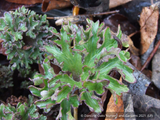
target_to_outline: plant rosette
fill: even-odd
[[[27,103],[26,102],[22,104],[21,102],[18,103],[16,107],[9,105],[11,104],[6,105],[4,104],[0,104],[0,119],[3,120],[45,120],[47,119],[46,116],[40,115],[37,111],[36,105],[33,104],[33,97],[29,95],[29,99]]]
[[[85,30],[83,27],[73,24],[63,25],[59,33],[54,29],[52,32],[58,39],[54,41],[54,45],[46,45],[45,47],[47,52],[49,52],[52,56],[46,56],[42,66],[44,70],[44,75],[37,73],[31,81],[33,81],[35,85],[31,85],[29,88],[32,94],[40,98],[40,99],[35,102],[37,106],[44,109],[46,111],[50,111],[51,107],[57,104],[60,104],[59,114],[56,119],[69,120],[74,119],[71,112],[71,107],[76,108],[84,101],[91,111],[101,113],[103,109],[102,102],[100,98],[96,96],[94,92],[101,96],[105,91],[105,89],[109,89],[113,94],[122,95],[120,94],[129,91],[128,87],[121,82],[114,78],[108,75],[112,69],[116,69],[120,73],[124,80],[130,83],[134,83],[135,79],[132,73],[134,71],[124,63],[128,61],[130,57],[129,51],[125,51],[118,48],[118,44],[116,40],[111,37],[111,33],[109,28],[103,29],[105,24],[101,23],[100,26],[98,21],[94,23],[92,20],[87,19],[88,24]],[[62,71],[57,74],[55,74],[53,69],[50,65],[50,61],[55,59]],[[128,47],[127,41],[121,41],[123,46],[124,47]],[[122,34],[120,30],[119,31],[117,37],[120,39]],[[41,84],[45,84],[43,88],[36,87]],[[102,45],[98,46],[100,40],[103,40]],[[104,61],[102,59],[107,56],[109,58]],[[70,74],[66,74],[66,72],[70,72]]]
[[[30,64],[35,63],[42,63],[43,61],[43,56],[45,52],[43,50],[43,46],[46,44],[51,44],[50,40],[51,40],[55,39],[52,33],[53,27],[49,27],[49,23],[47,19],[46,20],[47,15],[39,15],[37,14],[33,11],[26,9],[24,6],[14,11],[5,12],[3,17],[0,18],[0,39],[3,40],[3,46],[6,50],[5,54],[7,54],[7,59],[10,60],[10,64],[12,65],[12,69],[13,71],[16,67],[18,70],[22,68],[29,69],[30,69]]]

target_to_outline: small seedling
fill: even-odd
[[[11,104],[6,105],[4,104],[0,104],[0,119],[3,120],[46,120],[46,117],[42,115],[40,115],[37,111],[36,105],[34,105],[33,101],[33,97],[29,95],[29,98],[28,103],[23,103],[23,104],[19,102],[16,107],[9,105]]]

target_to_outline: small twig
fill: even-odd
[[[78,108],[73,108],[74,110],[74,116],[75,120],[78,120]]]
[[[159,40],[156,45],[155,47],[148,58],[147,59],[143,66],[142,65],[141,71],[143,71],[150,61],[156,52],[158,48],[160,45],[160,40]]]
[[[140,32],[141,31],[136,31],[132,33],[128,36],[130,38],[136,34]]]
[[[55,20],[65,18],[77,17],[75,18],[88,17],[93,16],[104,15],[116,13],[120,12],[118,11],[120,10],[116,10],[114,11],[104,12],[100,13],[88,14],[79,15],[75,16],[69,16],[55,17],[47,17],[47,19],[57,19]]]
[[[75,108],[74,106],[73,111],[74,115],[73,113],[75,120],[78,120],[78,107]],[[77,88],[75,92],[74,90],[74,94],[78,95],[79,94],[79,90]]]

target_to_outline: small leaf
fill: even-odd
[[[121,93],[126,92],[130,91],[129,90],[127,86],[119,82],[117,82],[119,81],[107,75],[100,75],[99,78],[102,79],[106,79],[110,81],[109,85],[105,88],[111,89],[110,90],[115,92],[116,94],[121,95]]]
[[[50,79],[50,83],[51,85],[57,83],[55,82],[59,80],[63,83],[68,83],[71,87],[72,89],[73,87],[74,86],[75,86],[79,88],[82,88],[82,83],[81,82],[77,82],[74,80],[72,80],[74,79],[65,74],[61,75],[60,74],[56,76],[54,76],[56,77],[51,80]]]
[[[16,40],[17,42],[20,38],[20,41],[23,37],[22,38],[22,33],[18,32],[15,32],[14,35],[15,42]]]
[[[50,66],[46,63],[43,64],[43,65],[45,76],[45,78],[51,79],[51,77],[52,79],[54,74],[51,74],[54,72],[51,73],[49,69],[52,67]]]
[[[54,94],[54,90],[52,89],[48,90],[49,91],[45,90],[41,91],[41,93],[40,93],[42,97],[41,101],[42,100],[44,100],[50,97]]]
[[[25,107],[22,103],[17,109],[17,112],[19,112],[21,116],[24,116],[25,112]]]
[[[32,115],[32,114],[36,115],[39,115],[35,113],[37,110],[36,105],[32,104],[31,104],[27,111],[28,114]],[[34,117],[36,117],[35,115]],[[38,117],[39,116],[37,116],[37,117]]]
[[[100,74],[108,74],[113,68],[117,68],[117,69],[122,75],[123,79],[127,81],[127,82],[134,83],[136,81],[132,73],[133,71],[131,68],[126,65],[116,57],[117,58],[111,59],[110,59],[106,62],[105,62],[98,67],[97,70],[100,70]]]
[[[43,75],[42,75],[38,73],[37,72],[34,76],[34,78],[30,80],[34,82],[34,85],[39,85],[43,83]]]
[[[38,97],[40,97],[41,96],[40,91],[40,89],[35,87],[36,86],[31,86],[33,85],[29,86],[29,90],[30,90],[32,94]]]
[[[61,117],[62,120],[67,120],[68,117],[67,112],[71,111],[70,110],[70,104],[68,100],[66,99],[64,99],[61,103],[60,107],[61,105],[60,113],[63,115],[58,117]]]
[[[74,107],[78,107],[79,106],[79,102],[78,97],[77,95],[72,95],[74,96],[70,96],[69,99],[70,104]]]
[[[13,20],[11,13],[7,12],[5,12],[4,15],[4,19],[6,23],[6,25],[11,26],[9,27],[13,27],[12,19]]]
[[[94,83],[90,81],[86,81],[88,82],[84,82],[83,85],[83,86],[89,90],[90,91],[94,91],[98,94],[103,94],[104,93],[103,84],[100,82],[95,81]]]
[[[19,25],[19,29],[23,31],[24,32],[28,31],[27,30],[26,23],[22,23]]]
[[[47,108],[45,107],[49,104],[52,105],[56,104],[54,103],[56,102],[50,99],[45,100],[41,101],[42,100],[36,101],[36,105],[40,108]]]
[[[0,31],[6,30],[5,29],[5,25],[6,27],[4,20],[5,19],[0,18]]]
[[[93,98],[89,92],[82,92],[80,96],[81,96],[81,100],[84,100],[85,102],[89,107],[91,111],[94,111],[98,113],[101,113],[102,109],[101,105],[99,104],[97,100]]]
[[[67,86],[63,86],[62,90],[58,93],[57,98],[57,103],[59,103],[64,99],[67,97],[67,96],[71,91],[72,90],[70,86],[66,85]]]

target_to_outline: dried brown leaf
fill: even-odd
[[[135,55],[131,54],[131,57],[130,62],[136,69],[140,70],[142,66],[141,64],[140,57],[139,57]]]
[[[24,96],[22,97],[21,95],[18,99],[16,96],[12,95],[10,96],[12,97],[8,97],[6,101],[7,105],[8,103],[11,104],[12,106],[16,106],[18,103],[19,102],[23,103],[22,104],[26,102],[27,102],[27,98]]]
[[[53,9],[59,9],[71,6],[71,5],[70,1],[62,0],[56,1],[58,0],[43,0],[42,5],[42,11],[45,12],[46,12]]]
[[[118,103],[116,105],[114,98],[115,96],[112,94],[108,104],[107,103],[106,116],[105,120],[124,120],[124,117],[120,117],[120,114],[121,116],[124,112],[124,106],[123,102],[122,95],[120,96],[116,95]],[[121,76],[120,81],[122,81],[122,77]],[[112,115],[114,115],[111,117],[107,117],[111,115]],[[115,114],[115,117],[112,117],[114,116]]]
[[[105,120],[124,120],[124,118],[122,117],[117,117],[123,114],[121,113],[124,113],[124,107],[122,98],[122,94],[121,96],[116,95],[117,99],[118,99],[118,103],[117,104],[115,103],[113,95],[112,95],[107,106],[106,115],[107,116],[111,115],[109,114],[115,115],[115,118],[110,117],[106,117]]]
[[[144,54],[148,49],[151,43],[152,43],[156,36],[158,28],[158,24],[159,12],[158,10],[151,7],[150,8],[146,7],[144,7],[141,13],[140,18],[140,22],[139,22],[141,27],[141,31],[140,29],[141,35],[141,54]]]
[[[6,50],[3,46],[2,44],[3,40],[0,40],[0,54],[2,54],[6,56],[6,52],[5,54]]]
[[[109,7],[110,9],[124,4],[129,2],[133,0],[110,0]]]
[[[133,55],[137,55],[138,57],[139,53],[139,49],[135,47],[133,42],[130,37],[127,36],[126,40],[127,38],[129,42],[129,47],[130,51]]]

